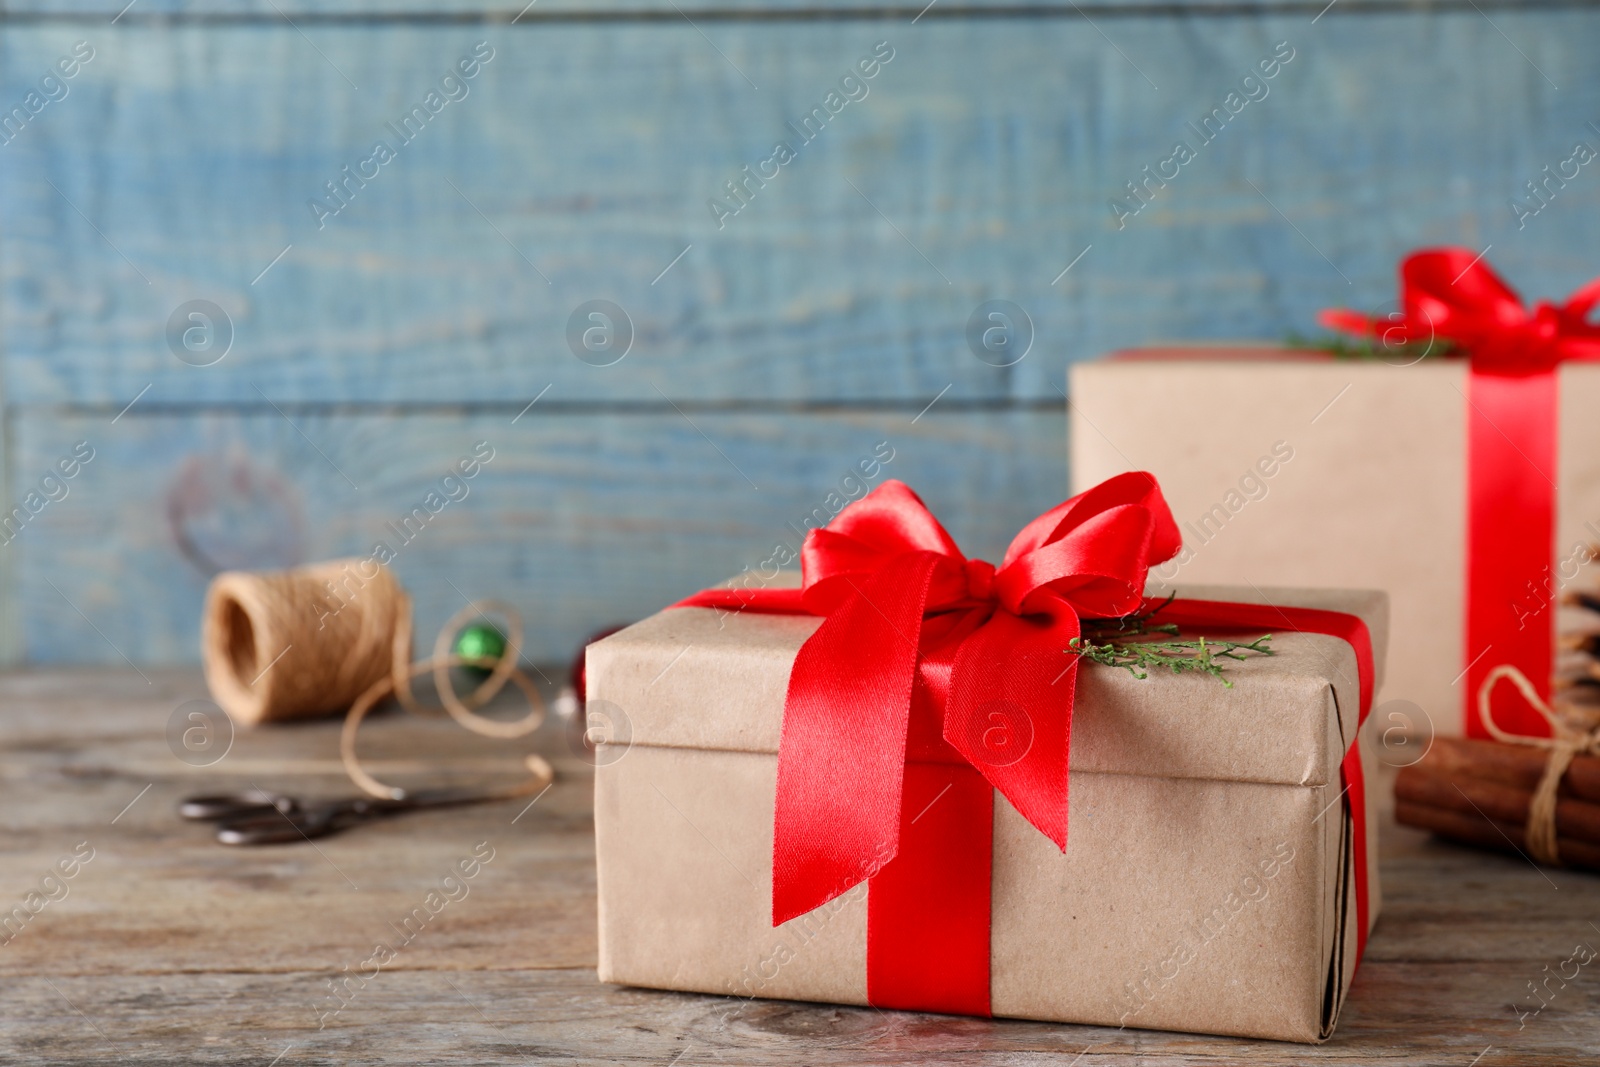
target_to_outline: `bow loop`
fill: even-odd
[[[826,533],[849,538],[886,554],[904,551],[924,550],[960,559],[961,553],[954,541],[915,492],[903,482],[891,479],[886,481],[862,499],[846,506],[826,527]]]
[[[1121,505],[1131,505],[1150,512],[1153,519],[1150,543],[1144,547],[1160,562],[1176,554],[1181,547],[1181,536],[1154,476],[1141,470],[1115,476],[1055,507],[1029,522],[1012,541],[1002,561],[1002,569],[1023,554],[1065,537],[1081,524],[1099,514]]]
[[[1055,598],[1063,599],[1080,614],[1096,617],[1115,617],[1131,613],[1139,607],[1149,567],[1171,558],[1181,547],[1181,535],[1154,478],[1146,472],[1131,472],[1115,477],[1051,510],[1028,524],[1010,546],[995,581],[1002,605],[1015,615],[1051,610]],[[1041,596],[1047,588],[1053,596]]]
[[[1528,317],[1520,296],[1476,254],[1466,249],[1446,249],[1421,251],[1407,258],[1401,268],[1401,304],[1407,318],[1435,329],[1439,335],[1468,344],[1475,335],[1518,326]]]
[[[808,611],[822,615],[831,614],[858,593],[863,582],[898,557],[914,553],[927,553],[938,558],[931,577],[930,606],[940,606],[965,599],[968,584],[965,558],[954,541],[911,488],[896,480],[888,480],[863,498],[848,505],[825,528],[810,530],[801,548],[803,602]]]
[[[1600,279],[1595,279],[1576,291],[1563,306],[1562,310],[1571,325],[1590,327],[1594,325],[1588,321],[1588,317],[1597,302],[1600,302]]]

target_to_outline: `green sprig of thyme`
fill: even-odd
[[[1097,644],[1074,638],[1069,642],[1069,651],[1092,662],[1126,669],[1138,679],[1146,679],[1151,669],[1167,669],[1175,673],[1195,672],[1212,675],[1230,689],[1234,685],[1225,675],[1222,660],[1245,660],[1248,652],[1272,656],[1270,633],[1250,642],[1208,641],[1203,638],[1192,641],[1134,641]]]
[[[1153,622],[1153,618],[1175,598],[1175,593],[1151,610],[1114,619],[1084,619],[1082,626],[1083,634],[1071,640],[1066,651],[1094,663],[1125,669],[1139,679],[1148,679],[1149,671],[1165,669],[1175,673],[1203,673],[1216,678],[1230,689],[1233,683],[1224,674],[1226,660],[1244,661],[1251,653],[1270,656],[1274,654],[1269,645],[1272,635],[1267,634],[1248,642],[1204,639],[1182,640],[1176,624]]]

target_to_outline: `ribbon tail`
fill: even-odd
[[[1317,314],[1317,322],[1327,328],[1360,337],[1369,337],[1375,334],[1377,330],[1374,320],[1365,315],[1344,309],[1325,309]]]
[[[1352,827],[1352,877],[1354,884],[1357,929],[1356,966],[1360,965],[1365,949],[1371,923],[1369,889],[1369,863],[1366,827],[1366,794],[1359,740],[1350,746],[1341,764],[1341,778]]]
[[[907,734],[923,616],[931,582],[941,557],[929,551],[899,556],[869,577],[848,576],[855,591],[800,648],[790,675],[779,754],[774,827],[772,906],[775,926],[815,909],[872,876],[898,853]]]
[[[1080,632],[1078,616],[1061,601],[1049,615],[1019,616],[1000,611],[962,643],[944,723],[944,737],[1001,793],[1023,817],[1064,851],[1067,842],[1070,741],[1078,658],[1068,647]]]

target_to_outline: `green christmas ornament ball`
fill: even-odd
[[[504,654],[507,646],[504,634],[494,626],[484,623],[476,623],[463,628],[457,636],[454,646],[454,655],[469,660],[499,660]],[[491,666],[470,666],[462,668],[480,676],[486,676],[493,670]]]

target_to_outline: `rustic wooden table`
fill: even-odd
[[[552,724],[536,742],[558,764],[559,782],[538,800],[413,815],[310,844],[254,849],[224,848],[173,811],[185,794],[257,786],[308,795],[348,793],[336,756],[337,724],[320,723],[240,734],[220,762],[193,768],[173,755],[166,734],[176,709],[205,693],[196,672],[23,673],[0,677],[0,917],[32,902],[38,913],[0,930],[0,1057],[9,1062],[338,1064],[371,1062],[729,1064],[941,1063],[1184,1064],[1206,1063],[1573,1064],[1600,1062],[1600,962],[1547,984],[1545,1007],[1531,992],[1582,944],[1600,947],[1600,880],[1435,842],[1383,820],[1384,913],[1334,1039],[1322,1047],[760,1001],[729,1015],[721,998],[610,987],[597,983],[590,773]],[[398,777],[419,768],[402,757],[425,741],[430,758],[459,776],[514,776],[516,760],[448,724],[392,716],[373,721],[362,749]],[[349,980],[334,1000],[330,980],[363,970],[380,940],[397,953],[370,981]],[[440,890],[450,867],[489,855],[469,881]],[[45,880],[65,858],[73,877]]]

